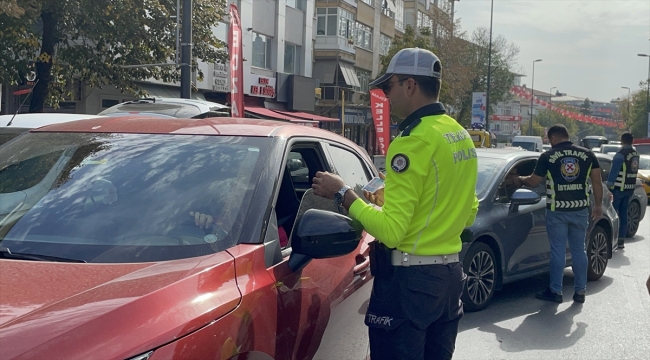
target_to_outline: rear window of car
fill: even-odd
[[[635,147],[635,148],[639,154],[648,155],[650,155],[650,144],[637,144],[633,146]]]
[[[45,255],[101,263],[162,261],[204,255],[223,250],[237,243],[244,216],[252,204],[252,193],[263,169],[272,139],[231,136],[55,133],[30,133],[0,148],[0,242],[13,252]],[[213,220],[206,230],[195,225],[194,212],[211,216]]]
[[[512,146],[516,147],[520,147],[529,151],[535,151],[535,143],[531,142],[515,141],[516,142],[512,142]]]

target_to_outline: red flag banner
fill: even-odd
[[[609,119],[583,115],[583,114],[566,110],[549,104],[537,98],[534,98],[533,102],[542,106],[563,116],[569,117],[571,119],[578,121],[595,124],[608,127],[615,127],[624,128],[625,124],[622,122]],[[514,86],[509,90],[512,94],[522,99],[530,101],[533,95],[529,90],[519,86]]]
[[[243,91],[244,87],[243,80],[243,63],[242,30],[237,5],[231,4],[229,8],[230,23],[229,32],[229,41],[228,41],[230,60],[231,88],[231,115],[234,117],[244,117],[244,96]]]
[[[386,154],[389,143],[390,131],[390,107],[389,102],[385,95],[381,89],[370,89],[371,99],[371,109],[376,132],[376,136],[380,153],[385,156]]]

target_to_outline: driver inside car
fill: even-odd
[[[510,171],[506,176],[506,177],[499,188],[499,196],[500,202],[505,203],[510,202],[511,197],[517,189],[523,185],[518,181],[519,173],[517,167],[513,167]]]

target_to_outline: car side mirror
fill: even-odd
[[[300,169],[305,166],[303,166],[303,162],[299,159],[289,159],[287,165],[289,171],[295,171]]]
[[[345,255],[351,252],[357,247],[362,236],[363,228],[359,222],[355,221],[348,217],[334,212],[315,209],[308,209],[299,220],[293,232],[291,242],[292,252],[288,264],[292,271],[298,271],[303,267],[312,259],[330,258]]]
[[[512,194],[511,199],[510,212],[517,212],[519,206],[524,205],[530,205],[539,203],[541,201],[541,197],[536,192],[526,189],[518,189]]]

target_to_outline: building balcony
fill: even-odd
[[[315,41],[314,50],[332,50],[345,52],[355,56],[356,52],[355,47],[353,41],[337,36],[317,36]]]

